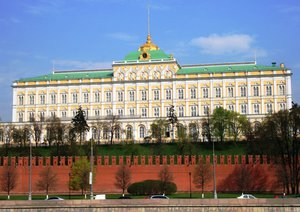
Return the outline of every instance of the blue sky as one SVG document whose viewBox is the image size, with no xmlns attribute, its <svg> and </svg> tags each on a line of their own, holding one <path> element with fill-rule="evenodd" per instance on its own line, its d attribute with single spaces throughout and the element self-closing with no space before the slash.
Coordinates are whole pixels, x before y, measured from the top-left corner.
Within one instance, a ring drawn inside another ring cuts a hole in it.
<svg viewBox="0 0 300 212">
<path fill-rule="evenodd" d="M 55 69 L 60 70 L 102 68 L 110 67 L 112 61 L 123 59 L 127 53 L 137 50 L 140 45 L 145 42 L 147 33 L 147 5 L 150 4 L 150 29 L 153 41 L 158 46 L 167 53 L 172 53 L 180 64 L 191 64 L 225 62 L 253 61 L 256 52 L 258 64 L 269 65 L 274 61 L 278 64 L 282 62 L 293 71 L 293 100 L 300 103 L 300 87 L 297 83 L 300 79 L 300 39 L 300 1 L 296 0 L 189 0 L 64 0 L 0 0 L 0 116 L 3 121 L 11 121 L 12 93 L 12 82 L 22 77 L 31 77 L 50 73 L 54 64 Z"/>
</svg>

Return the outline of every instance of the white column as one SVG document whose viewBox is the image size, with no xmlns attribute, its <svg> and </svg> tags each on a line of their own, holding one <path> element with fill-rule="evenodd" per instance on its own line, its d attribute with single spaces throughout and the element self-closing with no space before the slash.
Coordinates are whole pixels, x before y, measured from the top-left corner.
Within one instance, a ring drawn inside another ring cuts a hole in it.
<svg viewBox="0 0 300 212">
<path fill-rule="evenodd" d="M 287 101 L 286 99 L 287 103 L 287 109 L 290 109 L 292 106 L 292 92 L 291 77 L 291 70 L 287 70 L 288 77 L 287 75 L 286 80 L 286 89 L 287 87 L 286 93 L 287 91 L 286 95 Z"/>
</svg>

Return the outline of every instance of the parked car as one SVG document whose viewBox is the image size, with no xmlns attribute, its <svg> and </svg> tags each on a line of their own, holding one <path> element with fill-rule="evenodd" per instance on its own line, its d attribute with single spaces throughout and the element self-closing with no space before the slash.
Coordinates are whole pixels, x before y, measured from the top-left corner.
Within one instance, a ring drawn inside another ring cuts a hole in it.
<svg viewBox="0 0 300 212">
<path fill-rule="evenodd" d="M 169 199 L 169 197 L 165 195 L 153 195 L 149 197 L 151 198 L 149 199 Z"/>
<path fill-rule="evenodd" d="M 49 197 L 46 199 L 44 200 L 63 200 L 65 199 L 55 196 L 51 197 Z"/>
<path fill-rule="evenodd" d="M 106 195 L 104 194 L 97 194 L 99 195 L 95 195 L 94 198 L 96 200 L 102 200 L 106 199 Z"/>
<path fill-rule="evenodd" d="M 236 198 L 240 199 L 256 199 L 256 197 L 250 194 L 243 194 L 240 196 Z"/>
</svg>

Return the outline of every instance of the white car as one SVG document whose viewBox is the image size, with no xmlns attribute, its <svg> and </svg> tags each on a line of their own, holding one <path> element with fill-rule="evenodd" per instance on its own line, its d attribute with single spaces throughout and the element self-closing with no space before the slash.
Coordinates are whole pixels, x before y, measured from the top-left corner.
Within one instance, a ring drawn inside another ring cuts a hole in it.
<svg viewBox="0 0 300 212">
<path fill-rule="evenodd" d="M 151 198 L 149 199 L 168 199 L 170 198 L 164 195 L 153 195 L 149 197 Z"/>
<path fill-rule="evenodd" d="M 54 197 L 50 197 L 45 200 L 63 200 L 65 199 L 55 196 Z"/>
<path fill-rule="evenodd" d="M 240 196 L 236 198 L 240 199 L 256 199 L 256 197 L 250 194 L 243 194 Z"/>
</svg>

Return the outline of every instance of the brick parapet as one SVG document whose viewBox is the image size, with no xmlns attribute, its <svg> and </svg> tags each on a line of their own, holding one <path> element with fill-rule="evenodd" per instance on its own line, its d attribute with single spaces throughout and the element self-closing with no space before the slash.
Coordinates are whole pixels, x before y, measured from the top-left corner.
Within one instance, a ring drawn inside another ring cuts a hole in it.
<svg viewBox="0 0 300 212">
<path fill-rule="evenodd" d="M 94 156 L 94 165 L 99 166 L 117 166 L 122 164 L 133 165 L 137 166 L 138 165 L 148 166 L 155 165 L 163 165 L 161 164 L 170 165 L 195 165 L 202 162 L 207 163 L 213 163 L 213 159 L 211 155 L 171 155 L 167 156 L 165 155 L 161 156 L 157 155 L 139 156 L 107 156 Z M 274 158 L 270 158 L 266 155 L 224 155 L 215 155 L 215 161 L 217 165 L 248 164 L 274 164 L 275 162 Z M 32 157 L 32 166 L 70 166 L 77 161 L 81 157 L 77 156 L 74 157 L 70 156 L 65 157 L 63 156 L 60 157 L 55 156 L 51 157 Z M 29 157 L 0 157 L 0 166 L 29 166 Z M 89 161 L 89 157 L 84 157 L 87 158 Z"/>
</svg>

